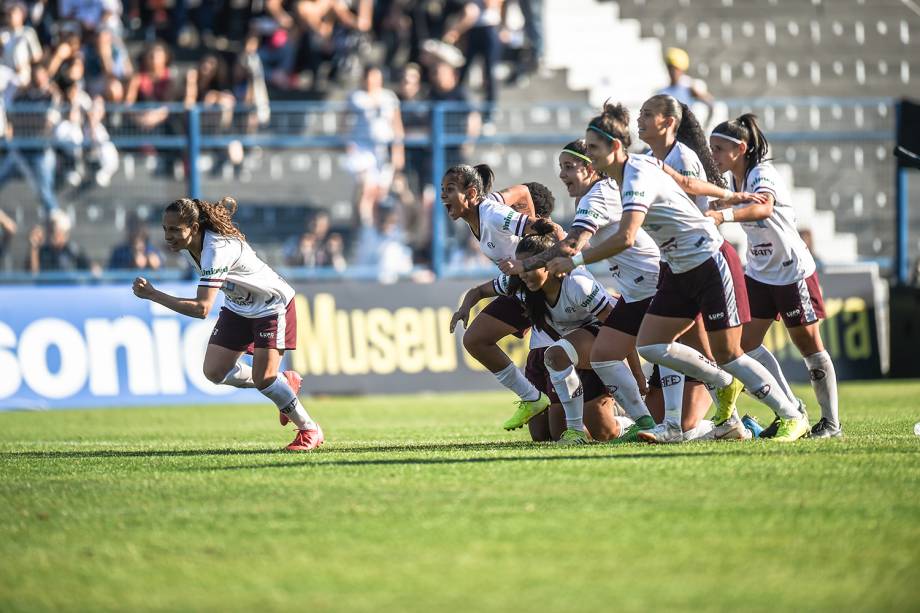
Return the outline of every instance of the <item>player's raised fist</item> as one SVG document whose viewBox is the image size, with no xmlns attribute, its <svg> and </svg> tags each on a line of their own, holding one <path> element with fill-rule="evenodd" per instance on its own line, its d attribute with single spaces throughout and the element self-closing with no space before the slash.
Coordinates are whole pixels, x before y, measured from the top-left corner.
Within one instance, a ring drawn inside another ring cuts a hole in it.
<svg viewBox="0 0 920 613">
<path fill-rule="evenodd" d="M 154 289 L 152 284 L 146 279 L 142 277 L 136 277 L 133 283 L 132 288 L 135 295 L 142 298 L 149 298 L 152 296 Z"/>
</svg>

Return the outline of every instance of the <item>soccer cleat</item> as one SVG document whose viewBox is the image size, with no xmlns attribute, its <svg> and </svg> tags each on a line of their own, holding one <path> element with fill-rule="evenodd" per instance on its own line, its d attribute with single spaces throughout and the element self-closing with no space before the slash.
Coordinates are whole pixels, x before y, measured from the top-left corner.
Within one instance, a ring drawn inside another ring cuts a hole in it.
<svg viewBox="0 0 920 613">
<path fill-rule="evenodd" d="M 590 444 L 584 431 L 569 428 L 564 431 L 560 438 L 556 443 L 557 445 L 566 446 L 585 445 Z"/>
<path fill-rule="evenodd" d="M 283 374 L 287 380 L 288 383 L 295 395 L 298 395 L 302 385 L 302 377 L 295 371 L 289 370 L 283 372 Z M 279 419 L 281 426 L 286 426 L 290 420 L 285 414 L 279 411 Z"/>
<path fill-rule="evenodd" d="M 775 437 L 780 424 L 780 417 L 775 417 L 771 424 L 760 433 L 757 437 L 766 439 Z M 798 405 L 798 409 L 807 422 L 808 422 L 806 405 L 802 399 L 797 398 Z"/>
<path fill-rule="evenodd" d="M 823 416 L 811 429 L 811 438 L 827 438 L 842 437 L 843 435 L 842 427 L 839 425 L 834 425 Z"/>
<path fill-rule="evenodd" d="M 293 441 L 285 447 L 286 450 L 299 452 L 312 450 L 318 447 L 324 443 L 324 434 L 318 423 L 314 429 L 306 430 L 298 430 L 297 435 Z"/>
<path fill-rule="evenodd" d="M 715 415 L 712 419 L 714 423 L 719 424 L 727 420 L 735 413 L 736 403 L 744 388 L 743 383 L 735 377 L 729 385 L 716 389 L 716 396 L 717 403 Z"/>
<path fill-rule="evenodd" d="M 662 444 L 673 443 L 679 443 L 683 441 L 683 433 L 680 426 L 665 422 L 650 430 L 644 430 L 637 433 L 638 440 L 645 442 Z"/>
<path fill-rule="evenodd" d="M 653 419 L 648 415 L 641 417 L 621 434 L 618 438 L 609 440 L 609 443 L 614 444 L 631 443 L 640 442 L 639 433 L 653 430 L 656 426 Z"/>
<path fill-rule="evenodd" d="M 747 414 L 742 417 L 742 424 L 752 433 L 752 437 L 756 438 L 760 436 L 764 429 L 759 423 L 756 418 Z"/>
<path fill-rule="evenodd" d="M 746 439 L 745 435 L 746 429 L 736 413 L 724 421 L 714 426 L 712 433 L 714 439 L 722 440 L 737 439 Z"/>
<path fill-rule="evenodd" d="M 503 424 L 503 428 L 508 431 L 517 429 L 522 427 L 530 421 L 534 417 L 546 410 L 550 404 L 550 400 L 546 395 L 541 393 L 540 397 L 534 401 L 521 400 L 517 402 L 518 407 L 513 416 Z"/>
<path fill-rule="evenodd" d="M 776 434 L 771 440 L 781 442 L 792 442 L 809 434 L 809 424 L 807 418 L 802 417 L 788 419 L 780 418 Z"/>
</svg>

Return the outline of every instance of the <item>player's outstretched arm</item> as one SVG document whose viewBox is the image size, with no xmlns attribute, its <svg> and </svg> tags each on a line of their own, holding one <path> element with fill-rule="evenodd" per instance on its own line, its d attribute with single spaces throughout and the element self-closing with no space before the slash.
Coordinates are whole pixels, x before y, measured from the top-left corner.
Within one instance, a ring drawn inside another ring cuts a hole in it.
<svg viewBox="0 0 920 613">
<path fill-rule="evenodd" d="M 710 183 L 704 180 L 682 175 L 667 164 L 662 164 L 662 168 L 689 196 L 704 196 L 718 199 L 722 205 L 728 206 L 745 202 L 752 202 L 761 203 L 765 200 L 762 194 L 755 194 L 744 192 L 735 192 Z"/>
<path fill-rule="evenodd" d="M 450 324 L 450 332 L 453 333 L 458 323 L 462 321 L 464 328 L 468 327 L 469 318 L 471 309 L 481 300 L 485 298 L 498 296 L 493 282 L 489 281 L 471 289 L 467 292 L 460 306 L 452 317 Z"/>
<path fill-rule="evenodd" d="M 625 210 L 622 216 L 617 232 L 598 244 L 583 250 L 576 258 L 570 257 L 558 257 L 550 261 L 547 266 L 550 273 L 560 276 L 569 272 L 579 265 L 593 263 L 616 255 L 633 246 L 638 232 L 646 216 L 645 212 L 634 210 Z"/>
<path fill-rule="evenodd" d="M 502 272 L 509 275 L 519 275 L 523 272 L 534 270 L 544 267 L 552 260 L 573 255 L 581 251 L 591 238 L 592 234 L 588 229 L 576 227 L 570 230 L 566 237 L 547 250 L 523 260 L 512 259 L 504 260 L 498 264 Z"/>
<path fill-rule="evenodd" d="M 209 314 L 218 293 L 218 288 L 198 286 L 196 298 L 183 298 L 175 297 L 158 290 L 146 279 L 138 276 L 131 287 L 136 296 L 155 302 L 178 313 L 200 319 L 205 319 Z"/>
<path fill-rule="evenodd" d="M 761 192 L 756 194 L 766 200 L 766 202 L 755 202 L 746 206 L 735 208 L 731 206 L 721 206 L 711 207 L 711 210 L 705 212 L 704 214 L 712 219 L 717 226 L 723 223 L 732 221 L 737 222 L 751 222 L 760 221 L 769 218 L 773 212 L 775 200 L 771 193 Z"/>
</svg>

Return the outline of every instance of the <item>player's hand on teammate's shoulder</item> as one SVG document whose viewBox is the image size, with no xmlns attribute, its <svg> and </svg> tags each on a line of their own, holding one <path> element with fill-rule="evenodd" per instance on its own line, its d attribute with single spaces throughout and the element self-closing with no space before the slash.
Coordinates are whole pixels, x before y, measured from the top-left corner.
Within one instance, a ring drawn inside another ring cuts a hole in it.
<svg viewBox="0 0 920 613">
<path fill-rule="evenodd" d="M 508 258 L 499 262 L 499 269 L 505 274 L 510 276 L 519 275 L 524 271 L 523 262 L 516 259 Z"/>
<path fill-rule="evenodd" d="M 559 277 L 563 276 L 574 269 L 574 265 L 572 259 L 569 257 L 558 257 L 553 259 L 547 264 L 547 268 L 550 273 Z"/>
<path fill-rule="evenodd" d="M 149 298 L 153 293 L 154 289 L 152 284 L 146 279 L 142 277 L 136 277 L 132 285 L 132 289 L 135 295 L 141 298 Z"/>
</svg>

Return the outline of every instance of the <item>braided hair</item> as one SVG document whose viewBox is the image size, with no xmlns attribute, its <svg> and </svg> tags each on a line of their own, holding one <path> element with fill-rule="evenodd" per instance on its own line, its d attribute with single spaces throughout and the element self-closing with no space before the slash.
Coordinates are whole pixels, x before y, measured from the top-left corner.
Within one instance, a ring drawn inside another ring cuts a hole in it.
<svg viewBox="0 0 920 613">
<path fill-rule="evenodd" d="M 733 120 L 722 122 L 713 131 L 713 135 L 722 134 L 746 143 L 747 149 L 744 155 L 747 171 L 766 160 L 769 152 L 769 144 L 758 124 L 757 115 L 746 113 Z"/>
<path fill-rule="evenodd" d="M 677 126 L 675 138 L 696 153 L 704 168 L 708 182 L 726 189 L 727 185 L 712 156 L 705 133 L 695 116 L 687 105 L 680 102 L 672 96 L 665 94 L 658 94 L 650 98 L 646 103 L 664 116 L 674 118 Z"/>
<path fill-rule="evenodd" d="M 173 212 L 177 214 L 182 222 L 189 226 L 193 223 L 198 223 L 202 230 L 209 230 L 216 234 L 233 237 L 245 242 L 245 236 L 233 222 L 232 218 L 238 207 L 236 200 L 226 195 L 218 203 L 213 203 L 199 199 L 181 198 L 174 201 L 166 207 L 166 212 Z"/>
</svg>

